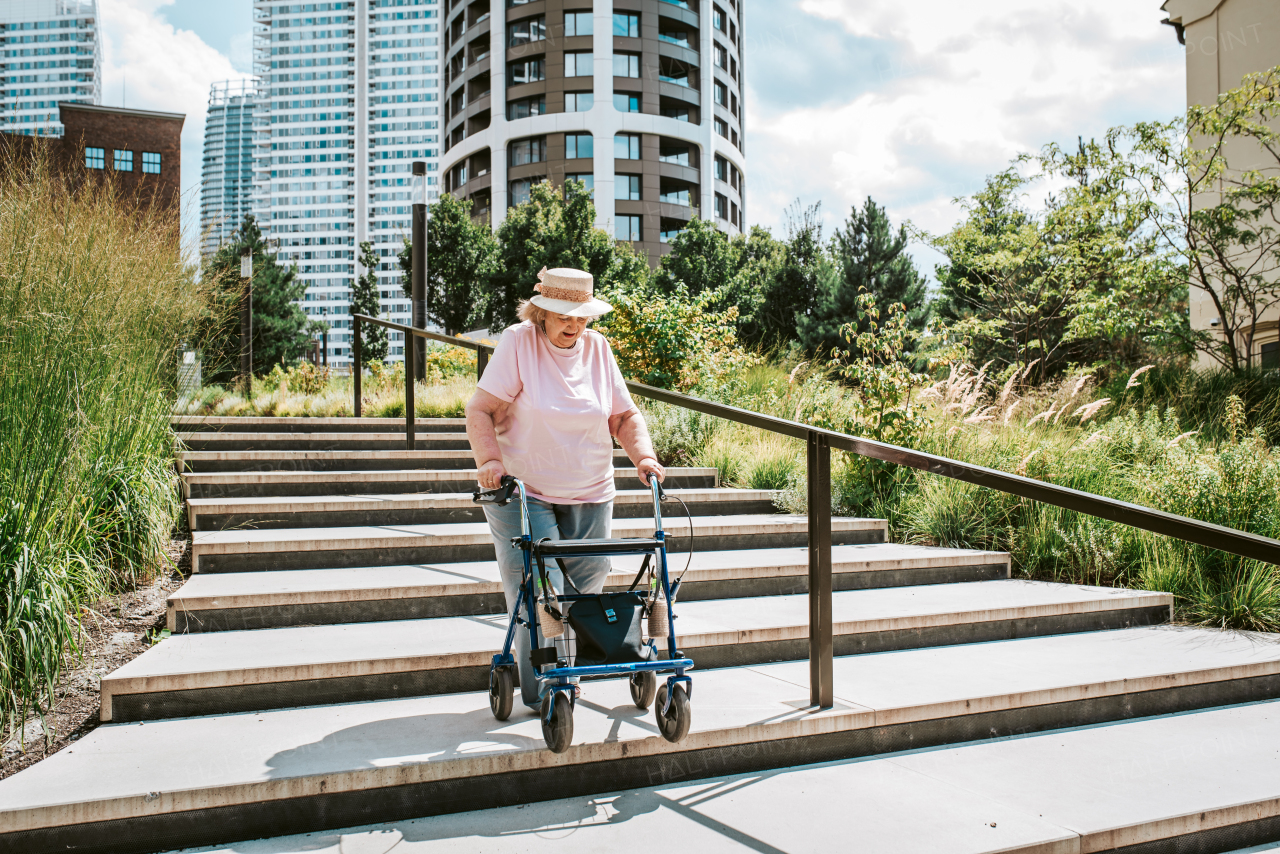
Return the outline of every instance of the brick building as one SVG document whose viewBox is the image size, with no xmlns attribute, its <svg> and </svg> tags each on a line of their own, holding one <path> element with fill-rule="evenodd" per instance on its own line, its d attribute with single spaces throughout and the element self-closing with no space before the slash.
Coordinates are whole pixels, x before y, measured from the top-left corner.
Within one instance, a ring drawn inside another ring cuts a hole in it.
<svg viewBox="0 0 1280 854">
<path fill-rule="evenodd" d="M 1 135 L 12 145 L 28 151 L 34 145 L 47 146 L 56 164 L 82 164 L 91 173 L 112 174 L 125 197 L 156 202 L 179 213 L 181 201 L 181 133 L 185 118 L 184 114 L 158 112 L 66 102 L 59 102 L 59 120 L 64 129 L 62 138 L 25 136 L 8 133 Z"/>
</svg>

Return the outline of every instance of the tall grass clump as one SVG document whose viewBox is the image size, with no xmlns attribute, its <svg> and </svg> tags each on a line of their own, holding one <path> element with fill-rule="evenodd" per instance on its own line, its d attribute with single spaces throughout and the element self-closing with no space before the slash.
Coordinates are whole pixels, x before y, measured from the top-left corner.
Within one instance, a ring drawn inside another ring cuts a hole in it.
<svg viewBox="0 0 1280 854">
<path fill-rule="evenodd" d="M 77 650 L 79 608 L 101 595 L 148 578 L 160 564 L 179 505 L 168 420 L 172 409 L 172 380 L 177 344 L 199 322 L 202 302 L 190 268 L 181 264 L 178 213 L 144 205 L 80 171 L 54 173 L 46 155 L 4 150 L 0 178 L 0 418 L 0 706 L 0 732 L 48 704 L 65 658 Z"/>
</svg>

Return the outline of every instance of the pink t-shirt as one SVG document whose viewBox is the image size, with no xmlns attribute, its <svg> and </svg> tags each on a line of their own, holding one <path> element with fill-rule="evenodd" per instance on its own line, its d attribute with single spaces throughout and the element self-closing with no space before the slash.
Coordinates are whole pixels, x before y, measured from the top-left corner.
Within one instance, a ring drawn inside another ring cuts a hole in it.
<svg viewBox="0 0 1280 854">
<path fill-rule="evenodd" d="M 606 338 L 587 328 L 571 348 L 561 349 L 553 346 L 539 327 L 526 321 L 506 329 L 477 387 L 511 404 L 503 418 L 494 424 L 505 470 L 523 480 L 529 495 L 556 504 L 599 503 L 615 497 L 613 447 L 607 419 L 636 409 Z"/>
</svg>

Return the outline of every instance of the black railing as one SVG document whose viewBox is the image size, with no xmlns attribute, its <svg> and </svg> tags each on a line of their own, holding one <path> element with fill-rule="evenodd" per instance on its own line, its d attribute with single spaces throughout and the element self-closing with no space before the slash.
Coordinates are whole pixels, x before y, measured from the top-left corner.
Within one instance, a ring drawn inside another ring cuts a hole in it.
<svg viewBox="0 0 1280 854">
<path fill-rule="evenodd" d="M 1280 566 L 1280 541 L 1270 538 L 985 467 L 820 428 L 630 381 L 626 382 L 630 391 L 638 396 L 805 441 L 807 446 L 810 663 L 811 704 L 827 709 L 833 706 L 833 653 L 830 452 L 832 448 L 868 458 L 898 464 L 1233 554 Z M 360 415 L 359 390 L 359 323 L 370 321 L 414 335 L 478 351 L 477 375 L 481 375 L 492 345 L 442 335 L 357 315 L 355 325 L 356 414 Z M 413 448 L 413 420 L 411 380 L 406 381 L 406 417 L 409 448 Z M 406 364 L 406 377 L 412 377 L 411 364 Z"/>
</svg>

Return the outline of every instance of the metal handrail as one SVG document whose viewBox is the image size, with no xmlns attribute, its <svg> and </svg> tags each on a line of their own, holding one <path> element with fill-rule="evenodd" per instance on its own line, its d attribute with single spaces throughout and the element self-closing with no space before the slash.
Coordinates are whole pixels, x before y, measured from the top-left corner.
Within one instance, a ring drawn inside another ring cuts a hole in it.
<svg viewBox="0 0 1280 854">
<path fill-rule="evenodd" d="M 834 705 L 831 528 L 830 501 L 830 452 L 832 448 L 865 457 L 902 465 L 1237 555 L 1280 566 L 1280 541 L 1274 539 L 1010 473 L 812 426 L 627 380 L 628 390 L 642 397 L 805 441 L 807 446 L 810 663 L 811 704 L 825 709 Z M 456 338 L 362 315 L 355 315 L 354 334 L 355 415 L 360 416 L 360 323 L 364 321 L 477 352 L 477 377 L 482 375 L 493 345 Z M 414 449 L 413 384 L 413 347 L 406 347 L 406 430 L 408 449 Z"/>
</svg>

